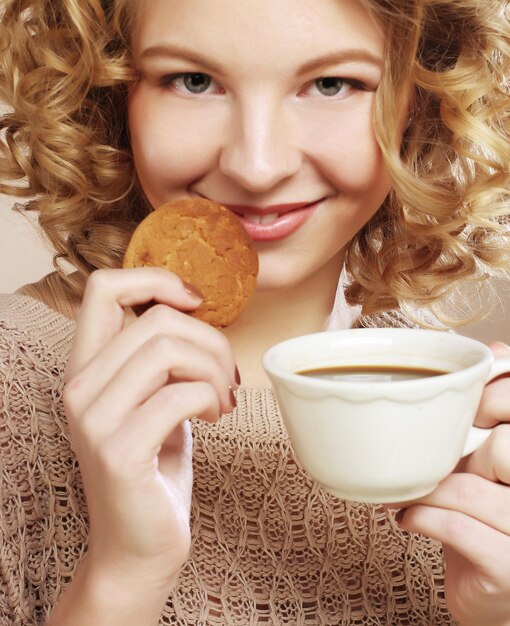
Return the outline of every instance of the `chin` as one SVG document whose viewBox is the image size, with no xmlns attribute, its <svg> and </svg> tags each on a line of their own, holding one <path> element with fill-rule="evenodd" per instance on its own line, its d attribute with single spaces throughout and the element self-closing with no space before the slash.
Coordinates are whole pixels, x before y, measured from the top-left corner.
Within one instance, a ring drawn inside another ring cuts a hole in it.
<svg viewBox="0 0 510 626">
<path fill-rule="evenodd" d="M 297 275 L 294 273 L 288 274 L 283 271 L 276 272 L 260 272 L 257 281 L 257 286 L 256 290 L 259 292 L 271 292 L 291 289 L 300 285 L 308 276 Z"/>
<path fill-rule="evenodd" d="M 307 253 L 305 249 L 299 254 L 284 254 L 274 255 L 270 258 L 259 253 L 259 272 L 257 280 L 257 292 L 268 292 L 280 290 L 289 290 L 303 286 L 308 288 L 313 282 L 318 281 L 326 287 L 328 283 L 338 280 L 343 262 L 343 252 L 341 259 L 339 254 L 334 254 L 329 257 L 303 259 Z"/>
</svg>

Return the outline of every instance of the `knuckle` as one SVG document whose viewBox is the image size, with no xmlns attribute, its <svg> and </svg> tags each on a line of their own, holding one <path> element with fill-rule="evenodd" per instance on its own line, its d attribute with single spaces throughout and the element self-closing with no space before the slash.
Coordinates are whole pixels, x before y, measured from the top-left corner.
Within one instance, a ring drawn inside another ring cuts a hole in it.
<svg viewBox="0 0 510 626">
<path fill-rule="evenodd" d="M 178 343 L 175 338 L 163 333 L 158 333 L 150 338 L 147 342 L 146 346 L 149 352 L 154 352 L 158 355 L 163 355 L 164 357 L 175 354 L 178 347 Z"/>
<path fill-rule="evenodd" d="M 507 460 L 509 458 L 510 444 L 510 425 L 506 424 L 500 424 L 494 428 L 488 440 L 488 444 L 490 448 L 490 454 L 493 459 L 503 459 Z"/>
<path fill-rule="evenodd" d="M 98 426 L 98 422 L 96 413 L 93 407 L 89 407 L 85 409 L 79 421 L 78 426 L 81 436 L 85 439 L 89 441 L 93 441 L 97 436 Z"/>
<path fill-rule="evenodd" d="M 163 327 L 167 325 L 173 321 L 174 315 L 174 310 L 167 305 L 157 303 L 145 312 L 145 316 L 147 321 L 152 325 L 156 327 Z"/>
<path fill-rule="evenodd" d="M 109 284 L 110 283 L 113 271 L 110 269 L 99 269 L 93 271 L 88 278 L 86 287 L 86 291 L 91 292 L 100 292 L 106 289 Z"/>
<path fill-rule="evenodd" d="M 82 386 L 81 377 L 77 376 L 72 378 L 65 384 L 62 395 L 63 404 L 66 414 L 70 417 L 74 418 L 79 409 L 79 402 L 80 390 Z"/>
<path fill-rule="evenodd" d="M 492 424 L 508 420 L 510 416 L 508 400 L 510 389 L 510 382 L 508 378 L 503 378 L 492 381 L 485 389 L 481 404 L 482 414 L 488 418 Z"/>
<path fill-rule="evenodd" d="M 216 329 L 210 329 L 213 330 L 213 346 L 216 352 L 220 354 L 229 354 L 230 356 L 231 350 L 231 346 L 229 341 L 223 333 Z"/>
</svg>

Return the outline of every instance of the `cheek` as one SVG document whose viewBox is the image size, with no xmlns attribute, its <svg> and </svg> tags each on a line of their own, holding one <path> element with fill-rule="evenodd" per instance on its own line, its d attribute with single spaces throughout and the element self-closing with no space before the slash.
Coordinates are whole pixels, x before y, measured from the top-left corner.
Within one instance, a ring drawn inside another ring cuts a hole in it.
<svg viewBox="0 0 510 626">
<path fill-rule="evenodd" d="M 334 186 L 346 193 L 355 196 L 373 192 L 376 197 L 382 196 L 381 202 L 389 190 L 390 184 L 388 173 L 372 128 L 370 109 L 369 110 L 348 111 L 344 114 L 340 113 L 331 115 L 326 125 L 328 132 L 324 132 L 324 119 L 315 128 L 311 128 L 307 139 L 311 156 L 322 173 Z"/>
<path fill-rule="evenodd" d="M 201 115 L 190 115 L 189 106 L 185 115 L 182 107 L 167 107 L 159 103 L 155 103 L 145 96 L 143 88 L 132 93 L 129 102 L 128 117 L 134 162 L 141 185 L 151 204 L 157 206 L 171 198 L 175 194 L 183 193 L 190 183 L 204 175 L 210 168 L 216 157 L 217 143 L 213 132 L 214 126 Z"/>
</svg>

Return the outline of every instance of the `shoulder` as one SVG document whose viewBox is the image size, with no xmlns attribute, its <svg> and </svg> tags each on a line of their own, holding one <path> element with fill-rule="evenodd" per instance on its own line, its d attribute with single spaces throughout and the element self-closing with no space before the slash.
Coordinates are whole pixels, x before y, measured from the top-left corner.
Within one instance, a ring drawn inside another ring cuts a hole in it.
<svg viewBox="0 0 510 626">
<path fill-rule="evenodd" d="M 66 365 L 74 333 L 74 322 L 61 315 L 41 302 L 26 295 L 17 293 L 0 295 L 0 427 L 5 434 L 2 450 L 3 472 L 16 467 L 17 476 L 26 462 L 25 456 L 30 450 L 32 454 L 40 442 L 47 441 L 56 449 L 61 449 L 66 437 L 63 418 L 62 395 Z"/>
<path fill-rule="evenodd" d="M 55 274 L 51 274 L 37 283 L 24 286 L 14 294 L 0 294 L 0 345 L 10 342 L 21 341 L 26 344 L 36 343 L 46 346 L 50 350 L 59 348 L 63 349 L 71 342 L 75 327 L 74 316 L 66 315 L 74 310 L 74 304 L 65 295 Z"/>
<path fill-rule="evenodd" d="M 13 407 L 13 398 L 17 395 L 17 402 L 22 404 L 33 399 L 32 389 L 55 385 L 55 377 L 60 378 L 63 374 L 71 346 L 75 328 L 74 322 L 34 297 L 19 292 L 0 295 L 0 411 L 5 419 L 6 407 Z"/>
<path fill-rule="evenodd" d="M 37 282 L 25 285 L 16 292 L 19 295 L 25 296 L 42 303 L 54 311 L 71 320 L 75 320 L 80 301 L 75 297 L 70 296 L 62 278 L 56 271 L 45 276 Z"/>
<path fill-rule="evenodd" d="M 65 439 L 65 427 L 61 419 L 63 413 L 61 401 L 65 370 L 74 333 L 75 323 L 38 300 L 21 293 L 0 295 L 0 427 L 7 433 L 13 433 L 14 437 L 6 436 L 2 450 L 3 460 L 10 459 L 9 466 L 22 464 L 26 450 L 33 450 L 36 441 L 57 441 L 56 428 Z"/>
</svg>

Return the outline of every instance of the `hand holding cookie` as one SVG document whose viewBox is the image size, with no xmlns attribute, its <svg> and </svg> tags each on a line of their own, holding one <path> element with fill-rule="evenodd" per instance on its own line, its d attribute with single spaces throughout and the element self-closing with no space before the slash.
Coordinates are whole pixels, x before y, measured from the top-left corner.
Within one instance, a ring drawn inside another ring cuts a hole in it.
<svg viewBox="0 0 510 626">
<path fill-rule="evenodd" d="M 216 328 L 229 324 L 241 313 L 255 287 L 258 262 L 253 245 L 239 222 L 227 209 L 206 200 L 172 202 L 151 213 L 137 228 L 126 253 L 125 264 L 126 270 L 98 270 L 88 278 L 67 371 L 64 401 L 73 444 L 81 468 L 91 520 L 87 567 L 83 570 L 86 580 L 108 575 L 121 588 L 130 585 L 133 578 L 165 590 L 172 587 L 190 546 L 189 517 L 192 480 L 190 418 L 195 417 L 213 422 L 222 414 L 235 408 L 234 390 L 238 384 L 234 357 L 229 343 Z M 130 323 L 126 323 L 127 310 L 149 301 L 161 303 Z M 182 281 L 188 282 L 203 293 L 205 301 L 195 296 Z M 153 604 L 160 609 L 160 597 Z"/>
<path fill-rule="evenodd" d="M 72 583 L 74 590 L 61 605 L 64 616 L 83 595 L 83 590 L 102 580 L 108 580 L 107 601 L 138 585 L 153 591 L 134 603 L 138 613 L 128 612 L 133 624 L 147 623 L 147 617 L 155 613 L 152 623 L 156 623 L 164 603 L 189 552 L 190 542 L 189 520 L 192 482 L 191 436 L 189 418 L 197 418 L 212 422 L 235 407 L 234 390 L 237 386 L 235 359 L 229 343 L 220 331 L 191 317 L 188 312 L 202 303 L 175 274 L 156 267 L 121 270 L 104 269 L 94 272 L 88 280 L 78 318 L 74 340 L 68 363 L 63 398 L 73 449 L 79 462 L 90 519 L 87 555 Z M 128 308 L 150 300 L 160 303 L 129 323 L 125 323 Z M 68 623 L 55 615 L 55 623 Z"/>
<path fill-rule="evenodd" d="M 124 258 L 124 269 L 145 266 L 161 266 L 177 274 L 185 281 L 197 288 L 204 296 L 203 304 L 189 314 L 218 328 L 226 327 L 234 322 L 244 310 L 255 289 L 258 270 L 258 257 L 253 243 L 238 220 L 229 210 L 215 202 L 205 199 L 198 198 L 172 201 L 155 210 L 139 224 L 133 234 Z"/>
</svg>

